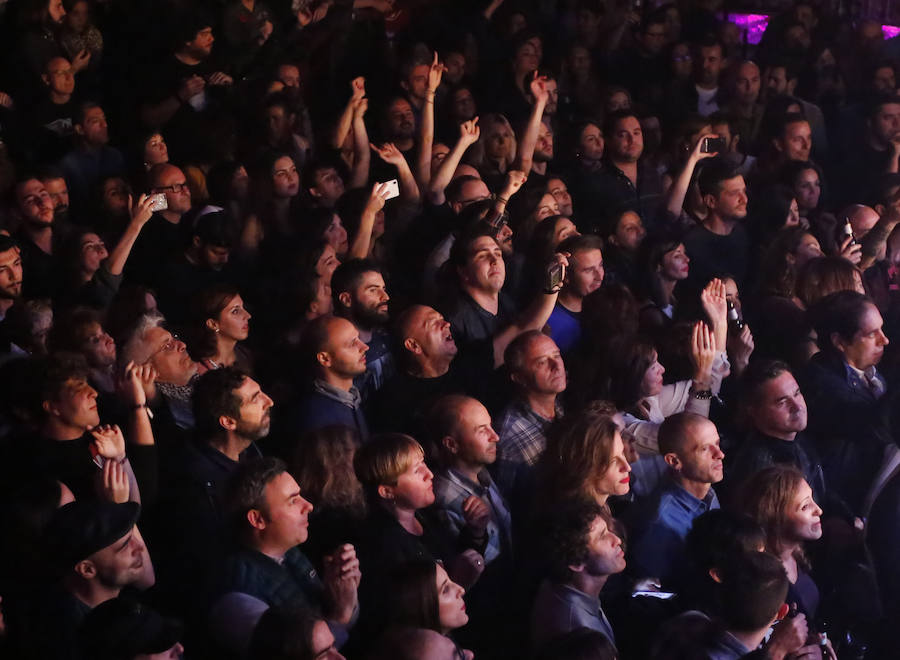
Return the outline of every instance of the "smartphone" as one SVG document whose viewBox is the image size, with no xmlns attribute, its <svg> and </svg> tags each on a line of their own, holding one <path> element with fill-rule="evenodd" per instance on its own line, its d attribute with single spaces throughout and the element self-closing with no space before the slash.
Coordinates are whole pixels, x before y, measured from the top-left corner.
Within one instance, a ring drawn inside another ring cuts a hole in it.
<svg viewBox="0 0 900 660">
<path fill-rule="evenodd" d="M 555 290 L 562 282 L 563 278 L 563 268 L 561 264 L 557 262 L 552 265 L 548 272 L 548 276 L 549 280 L 547 290 Z"/>
<path fill-rule="evenodd" d="M 168 209 L 167 200 L 165 193 L 158 193 L 150 195 L 151 203 L 150 209 L 154 212 Z"/>
<path fill-rule="evenodd" d="M 704 138 L 701 148 L 701 153 L 721 153 L 725 151 L 727 147 L 727 139 L 720 137 L 714 138 Z"/>
<path fill-rule="evenodd" d="M 388 193 L 385 198 L 386 200 L 395 198 L 399 196 L 399 184 L 397 179 L 393 179 L 384 183 L 388 186 Z"/>
<path fill-rule="evenodd" d="M 654 591 L 636 591 L 632 593 L 632 597 L 647 597 L 654 598 L 662 600 L 668 600 L 674 598 L 676 594 L 672 592 Z"/>
</svg>

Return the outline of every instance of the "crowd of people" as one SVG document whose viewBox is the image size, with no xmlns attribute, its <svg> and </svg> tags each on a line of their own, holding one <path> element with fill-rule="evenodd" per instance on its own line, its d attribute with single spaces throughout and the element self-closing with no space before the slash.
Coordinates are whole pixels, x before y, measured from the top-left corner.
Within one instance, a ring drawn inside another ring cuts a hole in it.
<svg viewBox="0 0 900 660">
<path fill-rule="evenodd" d="M 758 45 L 750 45 L 720 0 L 459 0 L 7 0 L 0 9 L 0 655 L 27 660 L 229 659 L 492 660 L 895 659 L 900 605 L 900 254 L 900 40 L 884 41 L 880 25 L 823 0 L 781 1 Z"/>
</svg>

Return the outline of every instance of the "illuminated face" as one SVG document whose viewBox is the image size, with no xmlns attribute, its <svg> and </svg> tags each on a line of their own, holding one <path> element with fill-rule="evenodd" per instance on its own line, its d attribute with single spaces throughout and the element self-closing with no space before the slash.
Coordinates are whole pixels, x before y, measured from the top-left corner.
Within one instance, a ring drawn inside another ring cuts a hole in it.
<svg viewBox="0 0 900 660">
<path fill-rule="evenodd" d="M 441 632 L 445 634 L 467 624 L 469 619 L 463 597 L 465 593 L 465 589 L 451 580 L 442 565 L 436 564 L 436 583 L 438 598 L 438 609 Z"/>
<path fill-rule="evenodd" d="M 501 249 L 496 240 L 489 236 L 477 237 L 470 246 L 468 259 L 461 272 L 463 283 L 474 288 L 493 293 L 499 293 L 505 281 L 505 265 Z"/>
<path fill-rule="evenodd" d="M 293 159 L 287 156 L 284 156 L 277 159 L 273 165 L 272 171 L 273 189 L 274 195 L 278 198 L 290 198 L 295 196 L 299 193 L 300 179 L 299 174 Z"/>
<path fill-rule="evenodd" d="M 621 119 L 617 124 L 614 130 L 613 135 L 609 136 L 609 148 L 614 162 L 633 163 L 638 161 L 643 151 L 643 132 L 639 120 L 632 115 Z"/>
<path fill-rule="evenodd" d="M 597 493 L 603 496 L 621 496 L 628 493 L 630 486 L 630 474 L 631 468 L 624 454 L 625 448 L 620 432 L 616 430 L 612 448 L 612 455 L 610 459 L 610 463 L 602 474 L 598 478 L 595 486 Z"/>
<path fill-rule="evenodd" d="M 758 99 L 761 85 L 760 71 L 757 65 L 751 62 L 745 62 L 739 66 L 736 73 L 734 83 L 735 90 L 738 103 L 744 106 L 750 106 L 756 103 Z"/>
<path fill-rule="evenodd" d="M 875 305 L 867 304 L 859 322 L 859 329 L 849 342 L 840 337 L 835 340 L 836 346 L 843 355 L 848 364 L 857 369 L 864 371 L 878 364 L 883 356 L 885 347 L 889 342 L 883 331 L 883 318 Z"/>
<path fill-rule="evenodd" d="M 821 182 L 818 174 L 815 169 L 804 169 L 798 176 L 795 182 L 794 190 L 800 211 L 804 213 L 814 209 L 818 206 L 821 194 Z"/>
<path fill-rule="evenodd" d="M 670 280 L 682 280 L 688 278 L 690 259 L 685 250 L 684 246 L 680 244 L 675 249 L 665 253 L 658 269 L 662 278 Z"/>
<path fill-rule="evenodd" d="M 645 372 L 642 380 L 641 389 L 642 395 L 646 397 L 658 395 L 662 391 L 663 385 L 663 376 L 665 372 L 663 365 L 659 362 L 657 353 L 654 351 L 653 356 L 653 360 Z"/>
<path fill-rule="evenodd" d="M 785 127 L 783 135 L 777 142 L 778 147 L 788 160 L 799 161 L 808 161 L 811 152 L 812 144 L 812 138 L 810 126 L 808 122 L 804 120 L 802 121 L 792 122 Z"/>
<path fill-rule="evenodd" d="M 605 273 L 602 253 L 600 249 L 579 250 L 572 254 L 569 260 L 569 267 L 566 274 L 566 288 L 582 298 L 595 291 L 602 285 Z"/>
<path fill-rule="evenodd" d="M 812 489 L 806 481 L 802 481 L 799 485 L 789 503 L 785 518 L 785 525 L 784 536 L 793 541 L 800 542 L 818 540 L 822 535 L 822 529 L 821 520 L 822 510 L 813 499 Z"/>
</svg>

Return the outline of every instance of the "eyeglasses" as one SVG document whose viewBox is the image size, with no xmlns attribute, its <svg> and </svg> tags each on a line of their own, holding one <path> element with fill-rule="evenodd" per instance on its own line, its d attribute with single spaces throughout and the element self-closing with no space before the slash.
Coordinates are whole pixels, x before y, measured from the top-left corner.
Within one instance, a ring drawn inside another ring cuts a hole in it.
<svg viewBox="0 0 900 660">
<path fill-rule="evenodd" d="M 170 191 L 174 193 L 180 193 L 188 188 L 187 182 L 183 183 L 178 183 L 172 184 L 168 186 L 160 186 L 155 188 L 155 190 L 160 191 Z"/>
<path fill-rule="evenodd" d="M 173 333 L 170 339 L 148 357 L 148 362 L 161 353 L 170 353 L 179 349 L 180 340 L 178 335 Z"/>
</svg>

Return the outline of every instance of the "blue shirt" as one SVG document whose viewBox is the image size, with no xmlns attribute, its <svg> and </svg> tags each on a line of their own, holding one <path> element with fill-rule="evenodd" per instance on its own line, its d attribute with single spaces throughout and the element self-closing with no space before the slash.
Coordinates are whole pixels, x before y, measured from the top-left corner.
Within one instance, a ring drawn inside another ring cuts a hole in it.
<svg viewBox="0 0 900 660">
<path fill-rule="evenodd" d="M 718 499 L 713 487 L 702 500 L 695 497 L 670 478 L 665 480 L 656 495 L 648 504 L 647 508 L 638 517 L 634 526 L 636 541 L 632 547 L 631 566 L 643 577 L 657 577 L 664 581 L 674 576 L 683 562 L 685 539 L 692 526 L 694 519 L 707 511 L 720 508 Z"/>
<path fill-rule="evenodd" d="M 582 331 L 580 317 L 580 313 L 573 312 L 557 302 L 548 320 L 547 324 L 550 330 L 550 336 L 556 343 L 559 348 L 561 353 L 565 354 L 572 350 L 577 344 L 581 337 Z"/>
<path fill-rule="evenodd" d="M 614 632 L 602 609 L 599 599 L 584 593 L 571 586 L 545 580 L 541 585 L 537 594 L 532 611 L 531 624 L 532 648 L 537 651 L 553 638 L 579 628 L 585 627 L 602 633 L 611 643 L 615 644 Z"/>
</svg>

